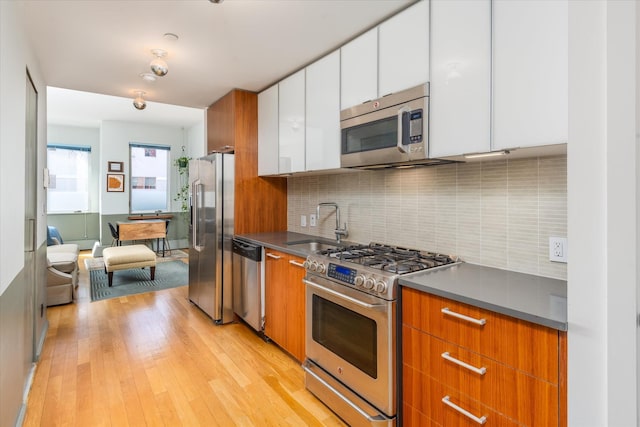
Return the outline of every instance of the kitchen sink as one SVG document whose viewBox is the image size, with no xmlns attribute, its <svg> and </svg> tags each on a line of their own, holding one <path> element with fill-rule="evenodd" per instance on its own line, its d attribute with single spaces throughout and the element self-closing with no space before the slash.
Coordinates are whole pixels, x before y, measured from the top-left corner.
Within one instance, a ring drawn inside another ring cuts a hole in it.
<svg viewBox="0 0 640 427">
<path fill-rule="evenodd" d="M 295 247 L 297 249 L 308 250 L 306 251 L 313 252 L 329 249 L 334 249 L 340 246 L 336 243 L 328 243 L 327 241 L 323 241 L 315 239 L 305 239 L 307 240 L 290 241 L 285 243 L 289 246 Z"/>
</svg>

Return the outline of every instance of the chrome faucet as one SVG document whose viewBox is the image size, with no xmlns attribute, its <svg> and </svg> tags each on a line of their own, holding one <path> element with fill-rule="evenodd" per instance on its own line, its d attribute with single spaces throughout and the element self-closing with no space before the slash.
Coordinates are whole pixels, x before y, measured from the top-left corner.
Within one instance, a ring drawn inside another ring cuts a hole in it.
<svg viewBox="0 0 640 427">
<path fill-rule="evenodd" d="M 334 231 L 336 236 L 337 243 L 340 244 L 341 242 L 341 237 L 348 237 L 347 223 L 344 224 L 344 228 L 340 228 L 340 211 L 339 207 L 337 203 L 331 202 L 325 202 L 317 204 L 316 212 L 316 216 L 319 221 L 320 211 L 320 207 L 324 206 L 331 207 L 335 208 L 336 226 Z"/>
</svg>

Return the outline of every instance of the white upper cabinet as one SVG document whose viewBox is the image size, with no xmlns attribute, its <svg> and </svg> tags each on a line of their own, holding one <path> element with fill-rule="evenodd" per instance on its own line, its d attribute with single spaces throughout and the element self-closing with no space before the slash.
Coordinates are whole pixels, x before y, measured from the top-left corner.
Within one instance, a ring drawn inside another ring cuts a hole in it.
<svg viewBox="0 0 640 427">
<path fill-rule="evenodd" d="M 568 0 L 530 0 L 524 1 L 494 0 L 493 5 L 493 136 L 492 149 L 497 150 L 508 148 L 566 143 L 568 139 Z"/>
<path fill-rule="evenodd" d="M 491 151 L 490 125 L 491 121 L 491 0 L 431 0 L 431 67 L 429 149 L 430 157 L 443 157 L 462 154 Z"/>
<path fill-rule="evenodd" d="M 340 168 L 340 52 L 336 51 L 310 65 L 306 69 L 306 170 L 308 171 Z"/>
<path fill-rule="evenodd" d="M 278 86 L 277 84 L 258 94 L 258 176 L 271 175 L 275 175 L 279 173 L 279 138 L 278 123 L 279 119 L 278 114 Z"/>
<path fill-rule="evenodd" d="M 377 87 L 378 81 L 378 29 L 374 28 L 341 47 L 340 51 L 341 59 L 341 99 L 340 104 L 342 109 L 348 108 L 376 98 L 378 93 Z"/>
<path fill-rule="evenodd" d="M 304 69 L 283 80 L 279 84 L 279 173 L 285 173 L 300 172 L 305 170 L 305 71 Z"/>
<path fill-rule="evenodd" d="M 379 30 L 378 93 L 377 98 L 416 86 L 429 81 L 429 0 L 422 0 L 379 25 Z"/>
</svg>

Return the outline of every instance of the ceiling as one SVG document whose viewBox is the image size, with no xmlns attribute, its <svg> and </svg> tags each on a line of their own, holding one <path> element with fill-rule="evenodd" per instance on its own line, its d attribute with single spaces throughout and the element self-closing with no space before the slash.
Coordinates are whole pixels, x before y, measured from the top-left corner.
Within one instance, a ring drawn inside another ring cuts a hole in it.
<svg viewBox="0 0 640 427">
<path fill-rule="evenodd" d="M 206 0 L 91 0 L 24 0 L 20 2 L 29 38 L 37 56 L 40 68 L 48 86 L 125 98 L 111 113 L 92 112 L 96 102 L 86 101 L 84 108 L 74 107 L 73 96 L 87 97 L 81 94 L 70 93 L 65 108 L 67 119 L 56 118 L 58 106 L 51 102 L 65 97 L 55 93 L 48 104 L 48 121 L 69 121 L 74 115 L 79 123 L 91 122 L 93 114 L 116 114 L 120 108 L 127 108 L 125 115 L 142 120 L 159 120 L 165 123 L 168 118 L 153 118 L 162 104 L 200 109 L 207 107 L 234 88 L 260 91 L 306 65 L 411 4 L 415 0 L 225 0 L 219 5 Z M 154 58 L 150 51 L 156 48 L 167 50 L 168 74 L 152 83 L 143 81 L 139 74 L 149 71 L 149 62 Z M 148 105 L 144 111 L 136 111 L 131 104 L 135 89 L 145 91 Z M 178 34 L 178 40 L 167 40 L 165 33 Z"/>
</svg>

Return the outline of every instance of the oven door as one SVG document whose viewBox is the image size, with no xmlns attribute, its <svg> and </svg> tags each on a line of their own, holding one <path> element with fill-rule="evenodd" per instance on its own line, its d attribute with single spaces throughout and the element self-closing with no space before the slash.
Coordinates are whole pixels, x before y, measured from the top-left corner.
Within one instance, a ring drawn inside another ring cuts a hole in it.
<svg viewBox="0 0 640 427">
<path fill-rule="evenodd" d="M 306 291 L 306 357 L 387 416 L 394 417 L 396 413 L 396 383 L 395 379 L 396 365 L 395 350 L 396 342 L 395 319 L 396 302 L 382 299 L 364 293 L 324 278 L 309 274 L 305 277 Z"/>
<path fill-rule="evenodd" d="M 341 167 L 358 167 L 376 165 L 385 165 L 426 159 L 428 155 L 428 97 L 424 97 L 341 121 Z"/>
</svg>

